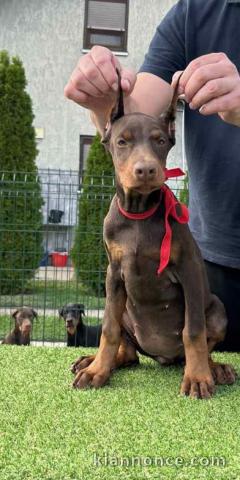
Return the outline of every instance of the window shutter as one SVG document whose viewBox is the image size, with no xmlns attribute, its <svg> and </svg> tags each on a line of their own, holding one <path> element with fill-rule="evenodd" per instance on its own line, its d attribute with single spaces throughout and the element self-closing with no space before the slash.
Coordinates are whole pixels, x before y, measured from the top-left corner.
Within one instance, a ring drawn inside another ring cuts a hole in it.
<svg viewBox="0 0 240 480">
<path fill-rule="evenodd" d="M 87 23 L 88 28 L 111 29 L 121 30 L 125 30 L 126 7 L 125 3 L 108 2 L 102 1 L 98 1 L 90 0 L 88 6 L 88 19 Z"/>
</svg>

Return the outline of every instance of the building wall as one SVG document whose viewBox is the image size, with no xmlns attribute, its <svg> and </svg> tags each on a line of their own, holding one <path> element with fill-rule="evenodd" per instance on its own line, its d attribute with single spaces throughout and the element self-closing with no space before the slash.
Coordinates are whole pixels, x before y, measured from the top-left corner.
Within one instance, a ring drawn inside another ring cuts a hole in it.
<svg viewBox="0 0 240 480">
<path fill-rule="evenodd" d="M 79 135 L 94 134 L 95 130 L 89 120 L 89 113 L 65 98 L 63 94 L 64 87 L 77 61 L 82 54 L 83 25 L 84 21 L 84 0 L 43 0 L 39 2 L 35 0 L 0 0 L 0 50 L 5 49 L 9 51 L 10 55 L 19 55 L 23 62 L 28 82 L 28 90 L 32 98 L 35 117 L 35 127 L 44 128 L 44 138 L 38 142 L 39 153 L 37 161 L 39 167 L 44 168 L 79 169 Z M 146 50 L 157 25 L 176 0 L 130 0 L 128 39 L 128 56 L 118 57 L 123 64 L 136 70 L 141 64 Z"/>
</svg>

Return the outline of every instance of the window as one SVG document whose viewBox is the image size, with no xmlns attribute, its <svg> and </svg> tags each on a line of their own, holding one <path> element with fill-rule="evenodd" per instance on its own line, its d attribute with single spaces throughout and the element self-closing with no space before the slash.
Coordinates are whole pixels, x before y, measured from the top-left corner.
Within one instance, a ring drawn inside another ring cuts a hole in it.
<svg viewBox="0 0 240 480">
<path fill-rule="evenodd" d="M 88 49 L 95 45 L 102 45 L 114 51 L 127 51 L 127 35 L 128 13 L 128 0 L 85 0 L 85 16 L 84 39 L 84 48 Z"/>
<path fill-rule="evenodd" d="M 80 180 L 83 176 L 84 172 L 86 168 L 86 162 L 90 147 L 93 140 L 94 136 L 86 135 L 80 135 L 80 150 L 79 169 L 79 174 Z"/>
</svg>

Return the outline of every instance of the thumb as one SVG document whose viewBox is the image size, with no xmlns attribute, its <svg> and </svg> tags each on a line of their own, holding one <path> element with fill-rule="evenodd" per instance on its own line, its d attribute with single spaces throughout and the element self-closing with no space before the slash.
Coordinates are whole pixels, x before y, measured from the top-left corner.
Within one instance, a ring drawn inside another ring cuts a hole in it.
<svg viewBox="0 0 240 480">
<path fill-rule="evenodd" d="M 132 91 L 136 82 L 137 77 L 135 72 L 132 70 L 124 68 L 122 66 L 118 60 L 114 55 L 112 58 L 112 62 L 115 68 L 119 70 L 121 77 L 121 86 L 123 90 L 126 95 L 129 95 Z"/>
<path fill-rule="evenodd" d="M 179 71 L 175 72 L 172 78 L 172 82 L 171 85 L 174 90 L 178 82 L 180 76 L 182 75 L 183 71 Z M 181 94 L 183 93 L 183 89 L 180 84 L 179 82 L 178 89 L 178 93 Z"/>
<path fill-rule="evenodd" d="M 130 95 L 134 88 L 136 82 L 137 76 L 135 72 L 131 70 L 127 69 L 123 69 L 121 72 L 121 85 L 123 90 L 126 95 Z"/>
</svg>

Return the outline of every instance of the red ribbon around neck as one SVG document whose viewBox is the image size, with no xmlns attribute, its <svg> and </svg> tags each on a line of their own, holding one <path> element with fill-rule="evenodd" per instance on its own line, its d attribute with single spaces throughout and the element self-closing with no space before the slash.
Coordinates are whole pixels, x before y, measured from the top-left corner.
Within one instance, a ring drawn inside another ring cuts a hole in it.
<svg viewBox="0 0 240 480">
<path fill-rule="evenodd" d="M 160 260 L 159 265 L 157 270 L 157 274 L 161 274 L 167 266 L 169 262 L 171 249 L 172 231 L 171 227 L 169 223 L 169 216 L 175 219 L 178 223 L 183 224 L 188 223 L 189 219 L 189 213 L 187 207 L 176 199 L 173 193 L 167 185 L 164 185 L 160 188 L 164 195 L 165 211 L 165 215 L 164 219 L 165 223 L 165 232 L 160 249 Z M 159 208 L 160 202 L 156 205 L 150 209 L 142 213 L 132 213 L 128 212 L 122 208 L 118 199 L 118 207 L 121 214 L 129 219 L 134 220 L 143 220 L 148 218 L 152 216 Z M 179 167 L 174 169 L 165 169 L 165 173 L 166 179 L 184 175 L 184 173 Z M 178 205 L 181 209 L 181 213 L 178 213 L 176 209 Z"/>
<path fill-rule="evenodd" d="M 157 210 L 159 208 L 160 202 L 156 205 L 150 209 L 142 213 L 132 213 L 128 212 L 121 207 L 119 200 L 117 200 L 118 204 L 118 208 L 122 215 L 129 219 L 134 220 L 143 220 L 148 218 L 152 216 Z"/>
</svg>

